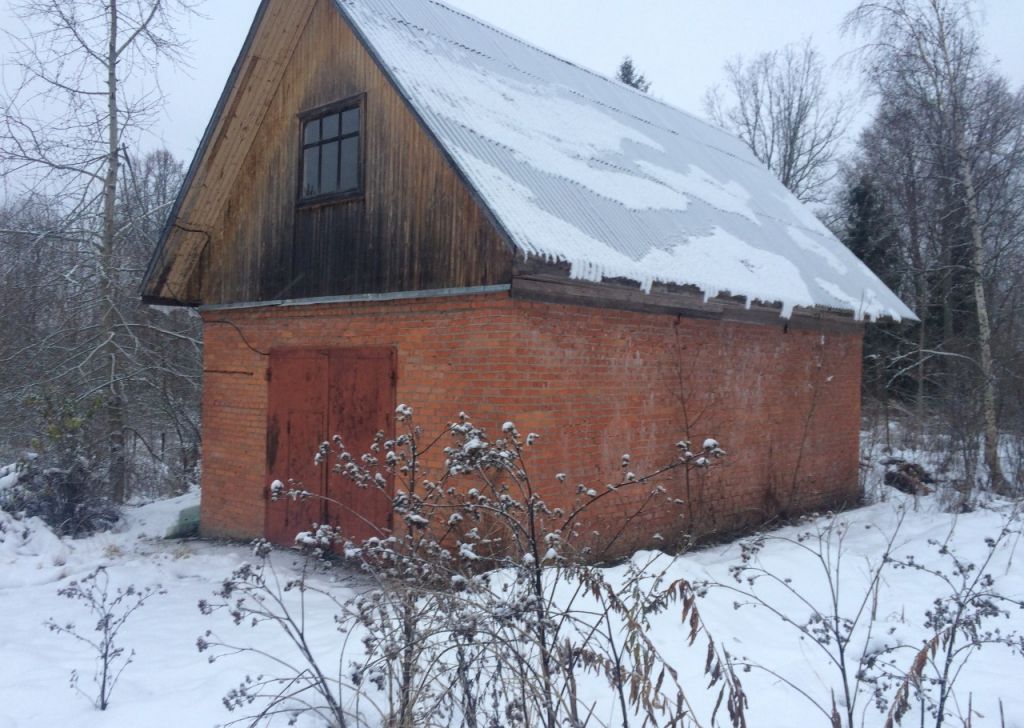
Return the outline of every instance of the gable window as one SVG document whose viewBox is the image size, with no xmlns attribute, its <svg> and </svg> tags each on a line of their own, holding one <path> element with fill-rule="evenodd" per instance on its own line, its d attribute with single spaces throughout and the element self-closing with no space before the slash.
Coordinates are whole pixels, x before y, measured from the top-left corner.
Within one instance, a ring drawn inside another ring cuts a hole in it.
<svg viewBox="0 0 1024 728">
<path fill-rule="evenodd" d="M 313 111 L 300 117 L 302 133 L 302 161 L 300 197 L 302 201 L 357 195 L 361 190 L 361 130 L 362 110 L 359 98 Z"/>
</svg>

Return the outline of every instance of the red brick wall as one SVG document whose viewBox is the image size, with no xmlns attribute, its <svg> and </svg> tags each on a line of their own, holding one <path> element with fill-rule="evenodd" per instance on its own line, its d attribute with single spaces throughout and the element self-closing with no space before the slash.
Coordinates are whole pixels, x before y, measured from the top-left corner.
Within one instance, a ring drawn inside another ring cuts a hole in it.
<svg viewBox="0 0 1024 728">
<path fill-rule="evenodd" d="M 692 478 L 688 489 L 678 476 L 665 483 L 687 503 L 678 508 L 659 507 L 646 513 L 621 547 L 649 545 L 655 532 L 669 539 L 684 531 L 712 532 L 759 524 L 780 513 L 851 501 L 857 496 L 861 334 L 784 330 L 784 322 L 769 326 L 521 301 L 504 293 L 475 296 L 205 312 L 202 530 L 209 536 L 251 537 L 262 532 L 267 484 L 265 434 L 267 413 L 266 352 L 277 347 L 394 346 L 398 354 L 397 400 L 414 407 L 417 422 L 432 434 L 463 410 L 496 437 L 504 420 L 541 435 L 528 460 L 532 481 L 544 488 L 550 500 L 569 504 L 577 482 L 598 489 L 621 478 L 620 455 L 630 453 L 634 472 L 641 474 L 673 460 L 676 442 L 689 435 L 698 448 L 706 436 L 718 439 L 729 454 L 722 467 L 707 477 Z M 642 494 L 604 500 L 596 515 L 607 532 Z M 560 471 L 569 477 L 563 486 L 553 478 Z"/>
</svg>

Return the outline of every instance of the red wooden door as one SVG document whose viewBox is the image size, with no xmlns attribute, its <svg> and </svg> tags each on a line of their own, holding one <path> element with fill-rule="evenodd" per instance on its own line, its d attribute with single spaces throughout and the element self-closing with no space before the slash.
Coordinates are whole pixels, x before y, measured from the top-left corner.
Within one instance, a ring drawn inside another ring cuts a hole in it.
<svg viewBox="0 0 1024 728">
<path fill-rule="evenodd" d="M 356 459 L 369 452 L 377 431 L 383 431 L 393 437 L 393 417 L 395 406 L 395 363 L 393 350 L 378 348 L 332 350 L 330 354 L 330 389 L 328 419 L 331 432 L 340 436 L 347 451 Z M 328 522 L 340 527 L 345 537 L 357 543 L 373 536 L 382 536 L 391 526 L 391 488 L 383 490 L 373 487 L 361 488 L 343 476 L 333 473 L 328 480 Z"/>
<path fill-rule="evenodd" d="M 357 542 L 390 529 L 390 494 L 376 489 L 361 489 L 343 476 L 330 472 L 333 458 L 319 466 L 314 459 L 319 444 L 336 434 L 340 435 L 348 452 L 357 458 L 368 451 L 377 430 L 393 433 L 395 371 L 393 350 L 387 349 L 347 349 L 325 350 L 302 349 L 271 352 L 270 364 L 267 443 L 268 463 L 268 482 L 279 479 L 287 485 L 292 480 L 315 496 L 304 501 L 282 500 L 268 504 L 265 528 L 267 538 L 278 544 L 291 545 L 297 533 L 310 529 L 313 523 L 329 523 L 340 526 L 345 537 Z M 335 500 L 337 504 L 324 502 L 322 495 Z"/>
<path fill-rule="evenodd" d="M 291 545 L 297 533 L 310 529 L 313 523 L 323 523 L 326 465 L 317 465 L 314 458 L 319 445 L 328 437 L 328 425 L 325 413 L 329 367 L 329 357 L 326 351 L 308 350 L 272 351 L 269 374 L 269 411 L 267 437 L 268 481 L 280 480 L 289 488 L 303 488 L 315 496 L 304 500 L 286 499 L 268 503 L 266 519 L 266 537 L 276 544 Z"/>
</svg>

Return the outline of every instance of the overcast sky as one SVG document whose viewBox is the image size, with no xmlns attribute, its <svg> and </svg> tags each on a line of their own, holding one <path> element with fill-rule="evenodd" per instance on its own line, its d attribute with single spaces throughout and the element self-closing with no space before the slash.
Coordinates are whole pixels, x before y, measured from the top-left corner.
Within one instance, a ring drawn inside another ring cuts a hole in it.
<svg viewBox="0 0 1024 728">
<path fill-rule="evenodd" d="M 448 0 L 452 4 L 575 63 L 611 76 L 624 54 L 633 55 L 637 66 L 653 83 L 652 94 L 688 111 L 702 113 L 701 100 L 707 87 L 721 80 L 723 62 L 739 54 L 747 56 L 811 36 L 829 62 L 838 62 L 855 45 L 837 32 L 844 14 L 856 4 L 856 0 Z M 192 70 L 167 69 L 162 75 L 162 84 L 169 100 L 164 120 L 145 143 L 155 147 L 162 144 L 187 161 L 191 159 L 258 6 L 258 0 L 209 0 L 200 8 L 204 17 L 195 17 L 182 33 L 192 39 Z M 1024 0 L 983 0 L 985 44 L 1015 87 L 1024 84 Z M 836 67 L 837 82 L 852 88 L 854 81 Z M 0 19 L 7 28 L 11 21 L 6 6 Z M 6 53 L 6 43 L 0 38 L 0 53 Z"/>
</svg>

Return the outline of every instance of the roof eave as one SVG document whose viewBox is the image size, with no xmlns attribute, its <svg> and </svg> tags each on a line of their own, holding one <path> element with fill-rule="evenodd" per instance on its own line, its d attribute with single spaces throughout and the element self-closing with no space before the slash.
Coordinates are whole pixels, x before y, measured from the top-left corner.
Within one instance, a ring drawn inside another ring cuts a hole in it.
<svg viewBox="0 0 1024 728">
<path fill-rule="evenodd" d="M 198 303 L 182 301 L 165 295 L 167 269 L 173 258 L 173 251 L 170 247 L 172 234 L 177 230 L 178 218 L 185 200 L 188 195 L 226 107 L 231 93 L 240 74 L 243 63 L 255 39 L 257 30 L 272 0 L 261 0 L 245 41 L 237 57 L 189 167 L 174 203 L 162 228 L 158 243 L 148 263 L 140 289 L 140 294 L 144 303 L 156 305 L 194 306 Z M 155 276 L 158 268 L 163 275 Z M 160 282 L 154 285 L 155 279 Z"/>
</svg>

